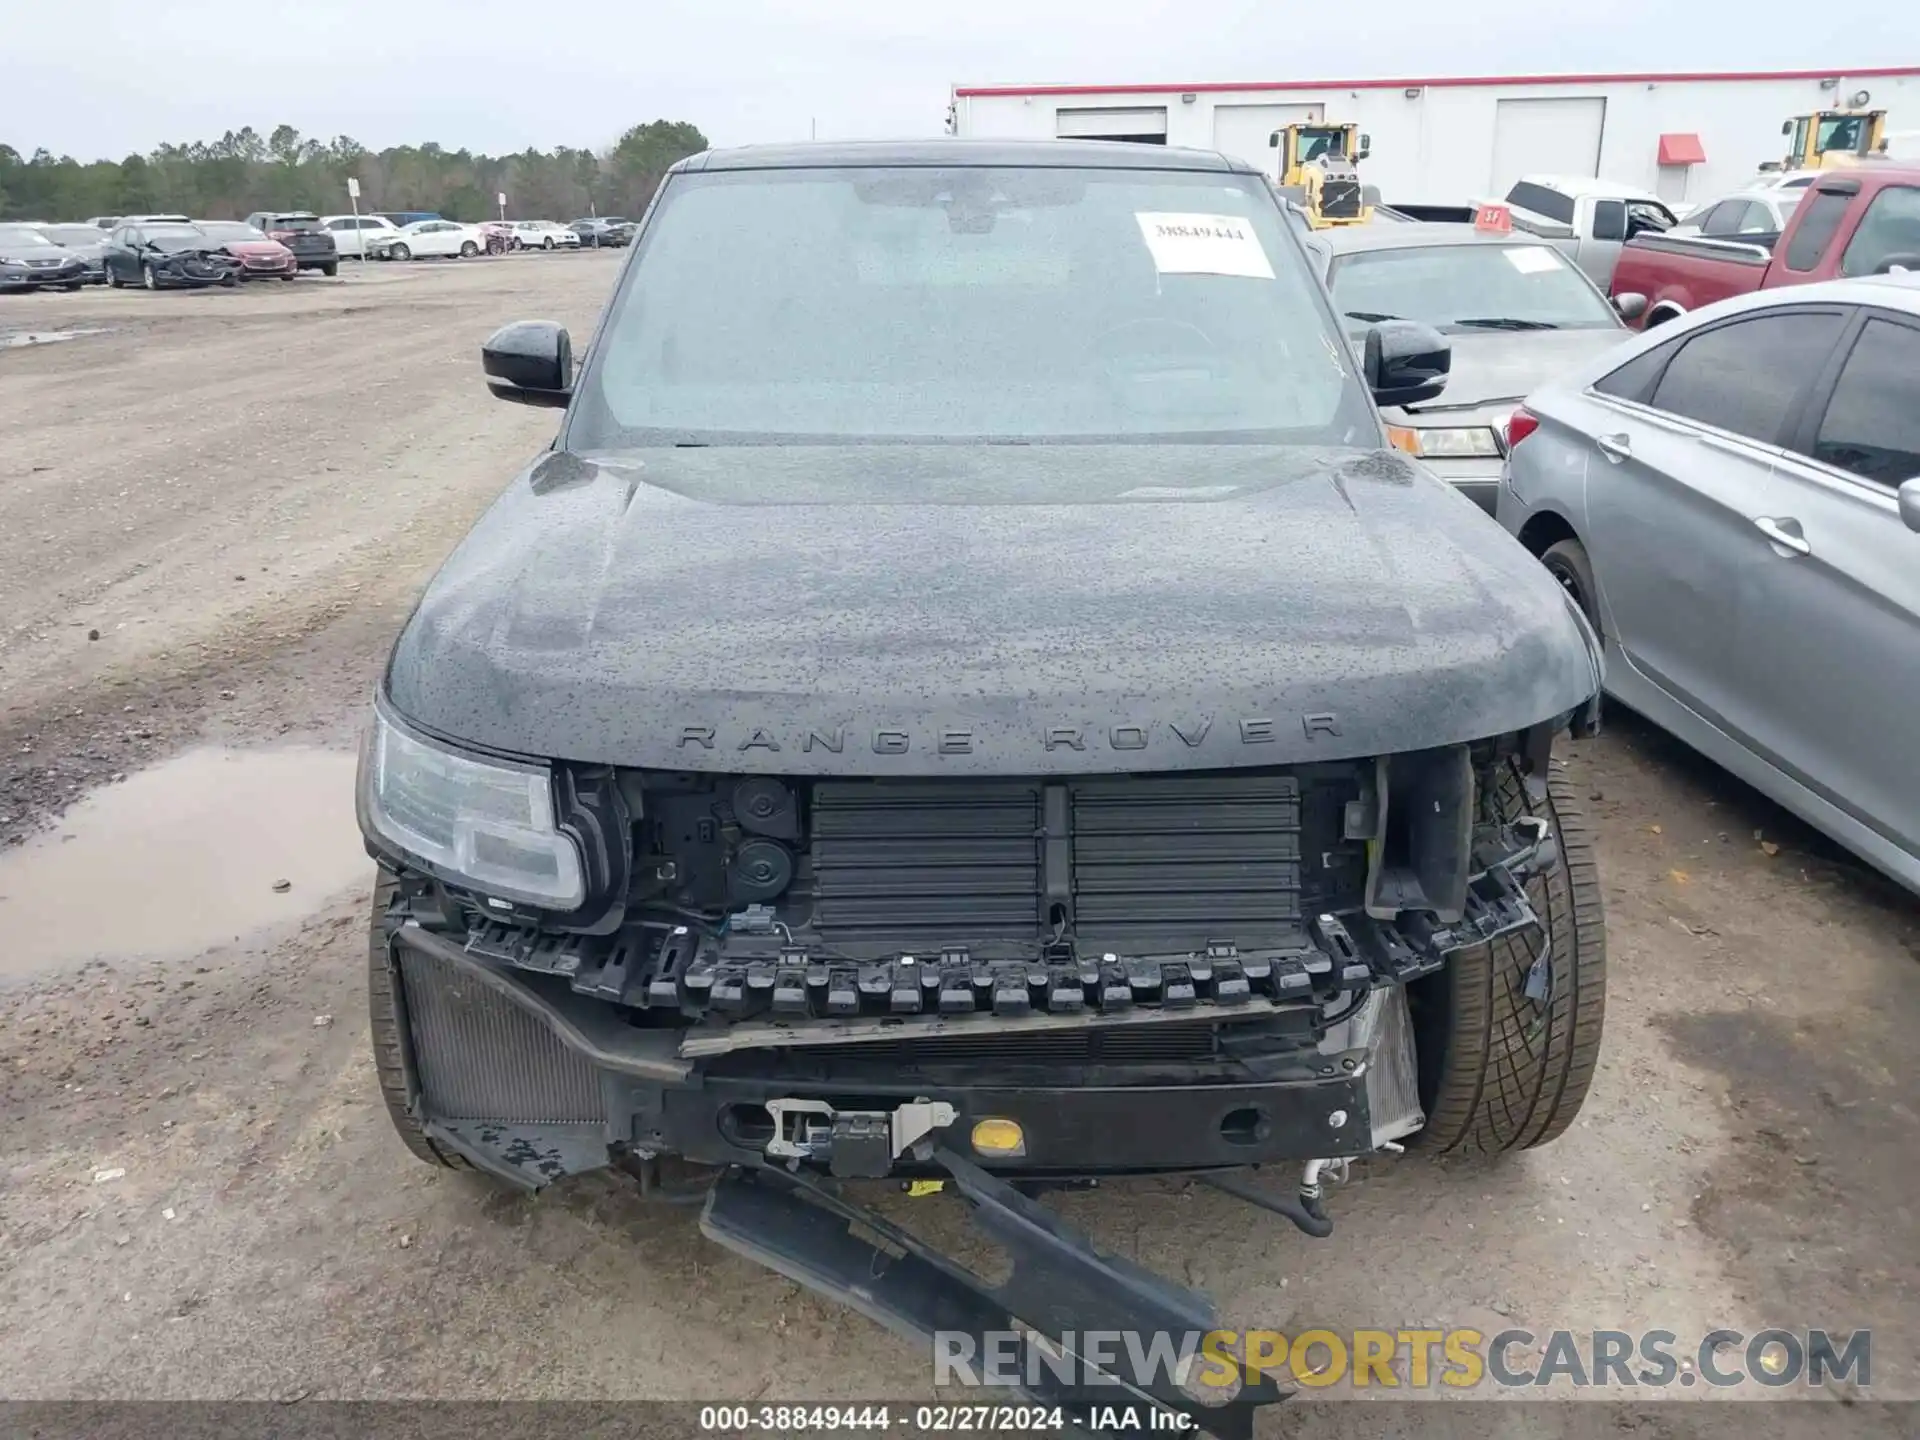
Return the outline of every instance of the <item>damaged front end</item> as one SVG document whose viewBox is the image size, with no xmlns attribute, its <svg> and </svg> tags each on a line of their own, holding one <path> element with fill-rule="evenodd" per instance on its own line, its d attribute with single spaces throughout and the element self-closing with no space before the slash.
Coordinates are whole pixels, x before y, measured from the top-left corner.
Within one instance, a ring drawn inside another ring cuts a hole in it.
<svg viewBox="0 0 1920 1440">
<path fill-rule="evenodd" d="M 408 727 L 383 704 L 362 761 L 361 824 L 385 873 L 374 954 L 394 999 L 408 1116 L 435 1145 L 520 1186 L 615 1164 L 652 1186 L 689 1164 L 717 1177 L 704 1197 L 706 1234 L 905 1333 L 1212 1329 L 1210 1301 L 1096 1251 L 1030 1196 L 1034 1187 L 1118 1175 L 1190 1174 L 1285 1216 L 1309 1235 L 1331 1231 L 1320 1185 L 1352 1158 L 1391 1149 L 1423 1124 L 1407 984 L 1438 971 L 1454 952 L 1538 924 L 1524 885 L 1555 862 L 1555 840 L 1545 820 L 1496 814 L 1489 776 L 1509 767 L 1540 783 L 1551 726 L 1475 744 L 1374 758 L 1219 772 L 981 779 L 791 777 L 532 764 L 456 751 Z M 847 1198 L 840 1182 L 873 1179 L 950 1184 L 1015 1261 L 1012 1279 L 992 1287 Z M 1193 1411 L 1206 1428 L 1235 1434 L 1265 1382 L 1225 1409 Z M 1192 1412 L 1192 1400 L 1146 1388 L 1142 1398 Z"/>
</svg>

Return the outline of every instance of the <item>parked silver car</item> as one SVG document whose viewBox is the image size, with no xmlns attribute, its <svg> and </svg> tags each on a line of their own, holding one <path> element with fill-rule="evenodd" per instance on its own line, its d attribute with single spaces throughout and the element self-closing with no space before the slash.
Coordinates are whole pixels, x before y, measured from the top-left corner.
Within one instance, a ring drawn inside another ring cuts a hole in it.
<svg viewBox="0 0 1920 1440">
<path fill-rule="evenodd" d="M 1557 249 L 1530 236 L 1484 233 L 1471 226 L 1446 222 L 1354 226 L 1313 232 L 1304 238 L 1357 351 L 1373 325 L 1397 318 L 1432 325 L 1452 342 L 1451 370 L 1442 396 L 1413 406 L 1383 407 L 1390 440 L 1492 513 L 1499 488 L 1508 418 L 1524 397 L 1545 382 L 1620 344 L 1630 335 L 1606 297 Z"/>
<path fill-rule="evenodd" d="M 1920 275 L 1896 275 L 1763 292 L 1704 307 L 1533 393 L 1511 426 L 1512 446 L 1496 514 L 1547 565 L 1601 631 L 1608 659 L 1607 690 L 1917 892 L 1920 885 L 1920 380 Z"/>
</svg>

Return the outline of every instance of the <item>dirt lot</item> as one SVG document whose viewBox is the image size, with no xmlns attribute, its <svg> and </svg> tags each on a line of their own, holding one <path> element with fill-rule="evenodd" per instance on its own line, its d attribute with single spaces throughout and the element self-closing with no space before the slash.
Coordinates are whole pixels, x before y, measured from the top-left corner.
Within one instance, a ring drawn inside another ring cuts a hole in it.
<svg viewBox="0 0 1920 1440">
<path fill-rule="evenodd" d="M 587 1179 L 528 1200 L 421 1167 L 392 1138 L 373 1086 L 360 991 L 368 865 L 355 850 L 345 781 L 356 716 L 418 583 L 552 427 L 552 414 L 490 402 L 477 376 L 477 343 L 497 322 L 537 314 L 589 328 L 618 259 L 595 254 L 411 267 L 232 293 L 0 297 L 0 840 L 28 839 L 0 863 L 0 1397 L 834 1398 L 925 1393 L 924 1355 L 701 1241 L 691 1212 L 642 1208 L 621 1182 Z M 1373 1163 L 1332 1198 L 1336 1235 L 1321 1243 L 1219 1195 L 1178 1185 L 1124 1185 L 1053 1201 L 1111 1248 L 1213 1291 L 1231 1323 L 1282 1327 L 1665 1328 L 1693 1338 L 1715 1327 L 1874 1328 L 1873 1394 L 1920 1399 L 1920 1114 L 1920 918 L 1912 905 L 1742 787 L 1624 715 L 1604 738 L 1571 749 L 1567 762 L 1600 819 L 1611 928 L 1611 1016 L 1598 1085 L 1580 1125 L 1553 1147 L 1490 1168 L 1409 1158 Z M 909 1223 L 952 1234 L 951 1201 L 896 1201 Z M 105 334 L 7 349 L 8 330 L 105 329 Z"/>
</svg>

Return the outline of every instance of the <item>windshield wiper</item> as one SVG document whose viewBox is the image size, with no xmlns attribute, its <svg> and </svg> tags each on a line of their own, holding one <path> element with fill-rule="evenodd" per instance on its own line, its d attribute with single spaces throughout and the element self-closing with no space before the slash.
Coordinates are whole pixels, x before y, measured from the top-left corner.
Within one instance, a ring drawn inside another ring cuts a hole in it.
<svg viewBox="0 0 1920 1440">
<path fill-rule="evenodd" d="M 1515 331 L 1553 330 L 1562 328 L 1558 323 L 1509 317 L 1480 317 L 1476 318 L 1455 319 L 1452 323 L 1456 326 Z"/>
<path fill-rule="evenodd" d="M 1353 310 L 1348 310 L 1343 312 L 1347 317 L 1354 318 L 1369 322 L 1380 322 L 1404 319 L 1398 315 L 1377 312 Z"/>
</svg>

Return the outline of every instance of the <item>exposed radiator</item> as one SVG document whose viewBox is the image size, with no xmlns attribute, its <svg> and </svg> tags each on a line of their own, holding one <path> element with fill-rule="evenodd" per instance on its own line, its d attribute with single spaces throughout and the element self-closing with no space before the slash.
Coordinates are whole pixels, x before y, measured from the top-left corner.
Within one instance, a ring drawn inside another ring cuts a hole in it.
<svg viewBox="0 0 1920 1440">
<path fill-rule="evenodd" d="M 1289 775 L 1249 774 L 1235 776 L 1098 778 L 1044 783 L 905 782 L 822 783 L 812 788 L 813 929 L 828 945 L 856 955 L 908 952 L 937 957 L 943 946 L 965 946 L 974 956 L 1030 958 L 1057 933 L 1072 933 L 1082 952 L 1108 950 L 1125 955 L 1189 953 L 1217 940 L 1247 951 L 1301 946 L 1301 809 L 1299 784 Z"/>
<path fill-rule="evenodd" d="M 555 1039 L 547 1027 L 485 984 L 441 961 L 401 946 L 402 980 L 416 1067 L 428 1111 L 438 1119 L 492 1121 L 507 1124 L 553 1124 L 601 1120 L 605 1110 L 593 1066 Z"/>
<path fill-rule="evenodd" d="M 971 942 L 982 951 L 998 940 L 1031 949 L 1039 927 L 1039 789 L 1038 785 L 964 782 L 820 784 L 813 789 L 812 852 L 816 929 L 834 942 L 850 946 L 935 950 L 943 943 Z"/>
<path fill-rule="evenodd" d="M 1300 943 L 1300 811 L 1298 783 L 1289 775 L 1089 782 L 1071 786 L 1073 880 L 1079 937 L 1086 944 L 1132 955 L 1187 950 L 1208 940 L 1234 941 L 1242 950 L 1289 947 Z"/>
</svg>

